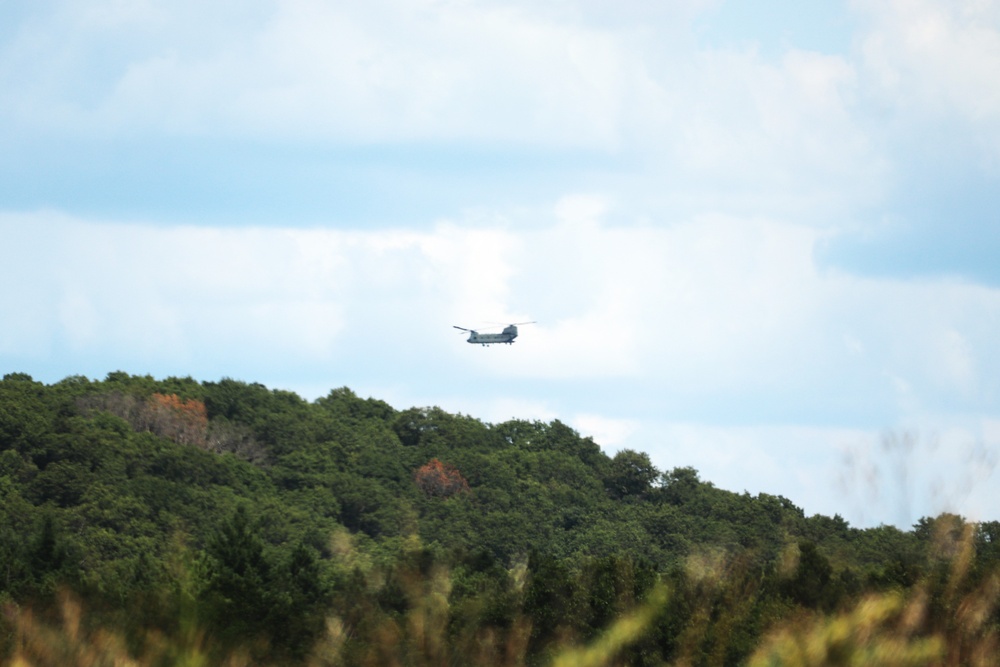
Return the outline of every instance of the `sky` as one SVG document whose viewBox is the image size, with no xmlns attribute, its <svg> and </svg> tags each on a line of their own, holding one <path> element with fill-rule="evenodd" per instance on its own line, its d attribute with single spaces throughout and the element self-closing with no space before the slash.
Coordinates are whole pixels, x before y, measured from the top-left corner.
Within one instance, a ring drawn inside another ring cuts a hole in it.
<svg viewBox="0 0 1000 667">
<path fill-rule="evenodd" d="M 625 448 L 646 452 L 661 471 L 689 465 L 721 489 L 786 496 L 808 514 L 841 515 L 856 526 L 911 525 L 920 517 L 954 510 L 973 520 L 1000 520 L 1000 194 L 1000 3 L 995 0 L 742 1 L 734 0 L 341 0 L 11 0 L 0 7 L 0 373 L 22 372 L 49 384 L 77 374 L 100 380 L 110 372 L 258 382 L 314 400 L 341 386 L 401 408 L 435 406 L 495 423 L 513 419 L 563 421 L 613 454 Z M 528 320 L 514 346 L 470 346 L 453 326 L 479 329 Z"/>
</svg>

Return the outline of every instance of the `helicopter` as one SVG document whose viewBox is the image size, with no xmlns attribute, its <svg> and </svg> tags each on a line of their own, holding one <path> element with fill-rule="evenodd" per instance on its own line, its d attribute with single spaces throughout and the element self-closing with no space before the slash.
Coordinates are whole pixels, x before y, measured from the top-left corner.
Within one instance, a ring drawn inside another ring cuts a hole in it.
<svg viewBox="0 0 1000 667">
<path fill-rule="evenodd" d="M 518 325 L 532 324 L 536 322 L 521 322 L 507 325 L 500 333 L 488 333 L 482 334 L 475 330 L 453 325 L 453 328 L 469 332 L 468 343 L 479 344 L 488 346 L 495 343 L 501 343 L 512 344 L 518 335 Z"/>
</svg>

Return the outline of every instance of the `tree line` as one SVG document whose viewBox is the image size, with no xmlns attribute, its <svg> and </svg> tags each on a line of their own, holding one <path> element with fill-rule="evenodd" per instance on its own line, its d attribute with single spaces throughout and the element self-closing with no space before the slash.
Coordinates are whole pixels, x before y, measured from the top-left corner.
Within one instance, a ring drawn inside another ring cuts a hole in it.
<svg viewBox="0 0 1000 667">
<path fill-rule="evenodd" d="M 612 652 L 617 664 L 744 664 L 772 629 L 797 616 L 841 614 L 869 596 L 920 591 L 927 608 L 920 632 L 933 633 L 956 603 L 993 584 L 1000 551 L 1000 523 L 971 523 L 953 514 L 923 519 L 907 532 L 888 526 L 858 530 L 839 517 L 807 516 L 785 497 L 720 490 L 688 466 L 659 471 L 645 453 L 625 450 L 611 456 L 563 423 L 517 420 L 494 424 L 432 407 L 403 409 L 339 388 L 314 401 L 255 383 L 135 376 L 116 371 L 100 381 L 76 376 L 48 385 L 23 374 L 7 374 L 0 383 L 0 602 L 7 611 L 0 621 L 0 654 L 34 664 L 68 664 L 31 643 L 46 628 L 63 628 L 59 641 L 41 644 L 73 647 L 66 616 L 73 603 L 85 608 L 85 627 L 120 639 L 122 654 L 169 660 L 170 651 L 200 651 L 212 659 L 238 654 L 261 664 L 547 664 L 568 647 L 600 641 L 623 619 L 657 600 L 641 631 Z M 977 633 L 993 637 L 998 621 L 995 600 L 987 602 Z"/>
</svg>

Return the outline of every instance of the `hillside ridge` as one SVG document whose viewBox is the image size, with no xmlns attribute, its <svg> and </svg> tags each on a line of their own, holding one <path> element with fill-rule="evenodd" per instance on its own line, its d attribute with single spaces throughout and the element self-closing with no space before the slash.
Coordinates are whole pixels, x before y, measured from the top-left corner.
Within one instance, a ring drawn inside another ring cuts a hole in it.
<svg viewBox="0 0 1000 667">
<path fill-rule="evenodd" d="M 562 422 L 515 420 L 492 424 L 432 407 L 398 410 L 381 400 L 360 397 L 344 386 L 310 402 L 290 392 L 227 378 L 212 383 L 173 377 L 160 380 L 115 371 L 99 382 L 75 375 L 47 386 L 24 374 L 6 374 L 0 386 L 0 597 L 19 604 L 49 600 L 65 586 L 104 608 L 151 599 L 176 586 L 179 563 L 187 563 L 207 621 L 228 643 L 265 633 L 290 656 L 317 636 L 323 615 L 363 588 L 388 613 L 407 609 L 405 585 L 393 594 L 392 574 L 415 569 L 429 576 L 434 562 L 465 573 L 453 604 L 489 593 L 507 627 L 519 613 L 533 617 L 536 630 L 552 604 L 569 606 L 575 590 L 592 587 L 602 567 L 632 583 L 611 596 L 620 600 L 641 598 L 656 580 L 687 575 L 694 559 L 724 562 L 769 584 L 758 594 L 771 612 L 796 606 L 829 611 L 867 591 L 913 586 L 932 566 L 928 549 L 944 524 L 957 535 L 970 528 L 982 558 L 996 559 L 997 522 L 970 524 L 953 515 L 923 519 L 909 532 L 889 526 L 857 530 L 840 517 L 807 516 L 786 497 L 719 490 L 688 466 L 660 472 L 645 453 L 625 449 L 612 456 Z M 531 581 L 561 581 L 565 593 L 546 593 L 515 583 L 526 573 Z M 590 610 L 580 622 L 595 629 L 614 616 Z M 546 637 L 556 637 L 559 624 L 551 618 Z"/>
</svg>

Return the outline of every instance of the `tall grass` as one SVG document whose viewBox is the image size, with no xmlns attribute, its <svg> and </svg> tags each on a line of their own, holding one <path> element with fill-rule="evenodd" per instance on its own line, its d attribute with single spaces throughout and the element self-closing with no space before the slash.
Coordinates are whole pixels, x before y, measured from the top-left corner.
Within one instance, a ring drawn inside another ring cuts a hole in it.
<svg viewBox="0 0 1000 667">
<path fill-rule="evenodd" d="M 971 528 L 957 535 L 942 530 L 931 557 L 939 566 L 914 587 L 865 596 L 837 612 L 825 614 L 798 608 L 771 624 L 746 662 L 747 667 L 877 666 L 882 667 L 983 667 L 1000 664 L 1000 646 L 997 633 L 1000 580 L 996 573 L 975 572 Z M 629 647 L 648 639 L 674 595 L 663 583 L 656 585 L 643 601 L 621 614 L 588 643 L 575 641 L 569 636 L 544 656 L 529 656 L 530 623 L 522 614 L 506 627 L 458 620 L 451 605 L 452 579 L 447 569 L 436 565 L 422 572 L 414 567 L 399 576 L 408 605 L 402 614 L 379 613 L 373 606 L 353 620 L 328 617 L 325 632 L 306 657 L 294 664 L 315 667 L 350 665 L 400 667 L 492 666 L 513 667 L 551 663 L 552 667 L 598 667 L 630 664 Z M 55 613 L 47 618 L 31 610 L 5 609 L 15 631 L 14 649 L 3 664 L 13 667 L 207 667 L 211 665 L 238 667 L 262 664 L 252 648 L 222 651 L 192 619 L 180 619 L 171 635 L 149 630 L 139 641 L 127 641 L 124 631 L 90 622 L 80 601 L 63 593 Z M 738 568 L 691 562 L 692 576 L 700 578 L 705 601 L 712 597 L 721 604 L 699 606 L 678 633 L 678 649 L 671 665 L 689 667 L 733 664 L 735 658 L 725 649 L 734 627 L 759 593 Z M 647 651 L 641 659 L 642 665 L 657 664 Z"/>
<path fill-rule="evenodd" d="M 8 664 L 12 667 L 167 667 L 208 667 L 213 664 L 227 667 L 248 667 L 251 663 L 245 651 L 234 652 L 220 659 L 212 651 L 203 631 L 196 629 L 192 632 L 181 631 L 170 637 L 152 631 L 146 634 L 140 650 L 131 649 L 123 631 L 105 627 L 90 627 L 80 602 L 75 596 L 64 592 L 60 596 L 56 618 L 45 619 L 31 610 L 17 610 L 9 607 L 5 612 L 15 618 L 15 651 Z"/>
<path fill-rule="evenodd" d="M 996 571 L 973 575 L 974 547 L 974 524 L 964 524 L 956 531 L 956 522 L 947 518 L 938 521 L 930 555 L 931 572 L 913 588 L 864 597 L 850 609 L 836 614 L 807 616 L 783 622 L 765 638 L 748 663 L 748 667 L 878 666 L 897 667 L 948 666 L 988 667 L 1000 664 L 1000 645 L 998 641 L 998 603 L 1000 599 L 1000 578 Z"/>
</svg>

